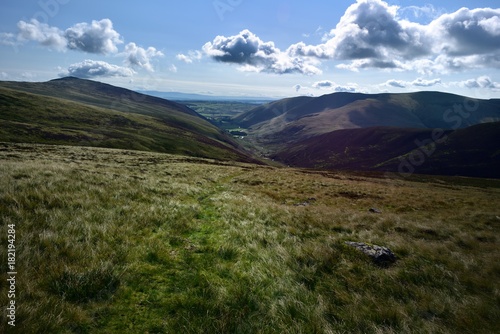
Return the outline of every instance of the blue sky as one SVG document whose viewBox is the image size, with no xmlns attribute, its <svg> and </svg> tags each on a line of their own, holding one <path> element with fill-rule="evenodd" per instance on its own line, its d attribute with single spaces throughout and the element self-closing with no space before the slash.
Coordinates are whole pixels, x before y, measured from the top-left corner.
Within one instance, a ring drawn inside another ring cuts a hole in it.
<svg viewBox="0 0 500 334">
<path fill-rule="evenodd" d="M 140 89 L 221 95 L 282 97 L 302 95 L 320 95 L 337 91 L 345 91 L 373 93 L 430 90 L 449 92 L 480 98 L 500 98 L 500 7 L 497 0 L 467 1 L 360 0 L 316 1 L 211 0 L 189 1 L 149 1 L 43 0 L 35 1 L 3 0 L 0 6 L 0 80 L 44 81 L 67 75 L 74 75 L 134 89 Z"/>
</svg>

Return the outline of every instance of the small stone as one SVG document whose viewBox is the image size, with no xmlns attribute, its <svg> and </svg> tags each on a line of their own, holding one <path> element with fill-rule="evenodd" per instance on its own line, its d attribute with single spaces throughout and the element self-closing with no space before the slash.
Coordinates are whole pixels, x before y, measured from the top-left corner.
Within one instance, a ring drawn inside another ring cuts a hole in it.
<svg viewBox="0 0 500 334">
<path fill-rule="evenodd" d="M 397 259 L 395 255 L 389 248 L 381 246 L 373 245 L 369 245 L 365 243 L 357 242 L 345 242 L 346 244 L 351 246 L 361 251 L 365 254 L 372 258 L 375 263 L 376 264 L 384 267 L 394 263 Z"/>
<path fill-rule="evenodd" d="M 377 214 L 381 214 L 382 213 L 379 209 L 375 208 L 371 208 L 370 207 L 369 212 Z"/>
</svg>

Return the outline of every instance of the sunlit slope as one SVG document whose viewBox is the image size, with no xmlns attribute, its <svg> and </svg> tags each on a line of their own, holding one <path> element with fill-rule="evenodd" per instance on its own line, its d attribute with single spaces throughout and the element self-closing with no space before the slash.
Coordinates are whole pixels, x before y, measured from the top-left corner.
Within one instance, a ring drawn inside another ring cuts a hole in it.
<svg viewBox="0 0 500 334">
<path fill-rule="evenodd" d="M 299 140 L 340 129 L 363 128 L 379 126 L 384 126 L 406 128 L 433 128 L 456 129 L 486 122 L 500 121 L 500 100 L 488 100 L 472 99 L 457 95 L 435 92 L 420 92 L 403 94 L 379 94 L 335 93 L 314 98 L 308 97 L 300 97 L 280 100 L 251 110 L 235 118 L 236 122 L 250 129 L 252 134 L 268 145 Z"/>
<path fill-rule="evenodd" d="M 231 138 L 192 110 L 174 102 L 135 93 L 124 89 L 86 80 L 67 78 L 44 83 L 24 83 L 0 82 L 0 141 L 65 144 L 123 148 L 172 153 L 221 159 L 232 159 L 246 161 L 252 160 L 247 153 L 242 152 Z"/>
</svg>

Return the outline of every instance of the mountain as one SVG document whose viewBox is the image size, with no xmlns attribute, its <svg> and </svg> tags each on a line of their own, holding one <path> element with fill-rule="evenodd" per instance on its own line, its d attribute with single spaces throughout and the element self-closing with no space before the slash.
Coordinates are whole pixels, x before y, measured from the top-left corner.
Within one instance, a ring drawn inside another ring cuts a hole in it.
<svg viewBox="0 0 500 334">
<path fill-rule="evenodd" d="M 435 92 L 420 92 L 404 94 L 379 94 L 335 93 L 314 98 L 310 97 L 298 97 L 276 101 L 266 105 L 260 106 L 236 117 L 234 121 L 241 126 L 246 128 L 264 144 L 270 145 L 307 138 L 330 132 L 334 130 L 383 126 L 406 128 L 439 128 L 448 129 L 463 128 L 485 122 L 500 121 L 500 100 L 486 100 L 472 99 L 457 95 Z"/>
<path fill-rule="evenodd" d="M 314 168 L 395 171 L 402 170 L 421 173 L 500 177 L 499 159 L 500 141 L 500 99 L 487 100 L 473 99 L 457 95 L 434 92 L 420 92 L 405 94 L 379 94 L 337 93 L 315 97 L 299 97 L 280 100 L 257 107 L 234 118 L 234 122 L 245 128 L 248 135 L 246 140 L 263 154 L 288 165 Z M 408 157 L 420 157 L 418 143 L 431 141 L 436 130 L 446 136 L 429 157 L 425 155 L 425 162 L 402 166 Z"/>
<path fill-rule="evenodd" d="M 243 161 L 255 161 L 248 152 L 243 151 L 232 138 L 191 109 L 181 104 L 106 84 L 72 77 L 68 77 L 41 83 L 13 82 L 0 82 L 0 141 L 65 144 L 119 148 L 127 148 L 220 159 Z"/>
</svg>

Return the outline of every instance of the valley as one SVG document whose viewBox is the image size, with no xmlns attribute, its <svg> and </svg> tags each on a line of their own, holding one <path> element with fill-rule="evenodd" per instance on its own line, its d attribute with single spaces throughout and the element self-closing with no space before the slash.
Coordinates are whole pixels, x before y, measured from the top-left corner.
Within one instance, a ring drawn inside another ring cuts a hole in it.
<svg viewBox="0 0 500 334">
<path fill-rule="evenodd" d="M 369 96 L 348 94 L 293 98 L 257 105 L 247 102 L 190 101 L 187 105 L 88 80 L 64 78 L 42 83 L 0 82 L 0 217 L 4 231 L 15 231 L 16 263 L 15 304 L 16 328 L 3 321 L 0 332 L 27 333 L 417 333 L 492 333 L 500 331 L 498 240 L 500 228 L 499 100 L 466 100 L 462 97 L 430 93 L 422 94 Z M 361 243 L 369 248 L 385 247 L 394 255 L 392 262 L 381 264 L 350 245 Z M 1 293 L 0 304 L 7 305 L 11 296 Z M 2 245 L 11 242 L 7 232 L 0 235 Z M 0 257 L 8 259 L 8 248 L 1 248 Z M 9 272 L 8 262 L 1 261 L 1 271 Z"/>
</svg>

